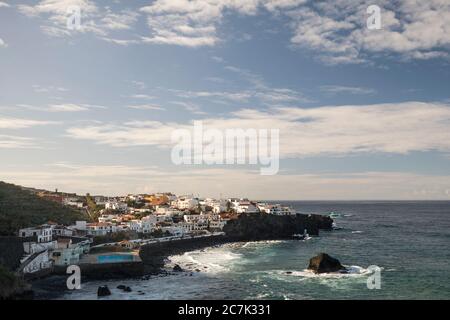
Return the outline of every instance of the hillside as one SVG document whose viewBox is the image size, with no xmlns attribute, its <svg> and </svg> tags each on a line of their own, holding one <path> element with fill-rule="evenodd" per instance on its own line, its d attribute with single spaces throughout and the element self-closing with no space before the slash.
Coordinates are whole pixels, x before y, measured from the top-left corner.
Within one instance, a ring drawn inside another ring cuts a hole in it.
<svg viewBox="0 0 450 320">
<path fill-rule="evenodd" d="M 24 188 L 11 184 L 0 181 L 0 236 L 11 235 L 15 235 L 17 231 L 21 228 L 33 226 L 45 223 L 49 221 L 65 224 L 70 224 L 77 220 L 87 220 L 86 215 L 79 211 L 66 207 L 54 202 L 41 198 Z"/>
</svg>

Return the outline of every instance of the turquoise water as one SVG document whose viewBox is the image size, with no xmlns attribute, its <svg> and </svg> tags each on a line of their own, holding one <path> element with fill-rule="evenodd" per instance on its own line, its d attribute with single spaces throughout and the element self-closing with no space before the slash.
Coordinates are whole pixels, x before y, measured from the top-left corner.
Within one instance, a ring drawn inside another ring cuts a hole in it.
<svg viewBox="0 0 450 320">
<path fill-rule="evenodd" d="M 275 241 L 227 244 L 223 246 L 190 252 L 180 256 L 171 257 L 167 265 L 169 270 L 176 262 L 189 272 L 167 276 L 157 276 L 147 280 L 110 281 L 106 283 L 113 289 L 119 284 L 125 284 L 133 288 L 133 293 L 124 293 L 119 290 L 112 290 L 112 295 L 107 299 L 450 299 L 450 202 L 286 202 L 303 213 L 340 213 L 340 218 L 334 219 L 341 230 L 326 232 L 308 241 Z M 339 259 L 344 265 L 352 266 L 353 274 L 341 276 L 331 275 L 315 276 L 305 271 L 310 258 L 320 252 L 325 252 Z M 104 283 L 84 283 L 83 289 L 63 297 L 69 299 L 96 299 L 97 286 Z M 381 289 L 368 290 L 367 285 L 368 274 L 366 269 L 370 264 L 381 267 Z"/>
<path fill-rule="evenodd" d="M 108 263 L 123 262 L 127 262 L 134 261 L 134 257 L 133 255 L 123 254 L 118 254 L 114 255 L 102 255 L 97 257 L 97 261 L 100 263 Z"/>
</svg>

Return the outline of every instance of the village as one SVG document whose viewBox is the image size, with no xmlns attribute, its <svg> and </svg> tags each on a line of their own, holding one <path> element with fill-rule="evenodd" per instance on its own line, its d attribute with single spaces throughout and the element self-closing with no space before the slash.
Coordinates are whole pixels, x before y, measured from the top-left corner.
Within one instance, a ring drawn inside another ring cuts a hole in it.
<svg viewBox="0 0 450 320">
<path fill-rule="evenodd" d="M 142 245 L 156 242 L 171 241 L 197 237 L 210 237 L 223 234 L 223 228 L 229 220 L 238 218 L 240 214 L 255 213 L 278 215 L 296 215 L 295 211 L 288 207 L 277 204 L 272 204 L 237 198 L 219 199 L 207 198 L 203 199 L 189 195 L 177 196 L 171 193 L 143 194 L 130 194 L 126 196 L 114 197 L 69 194 L 56 191 L 52 192 L 35 190 L 37 196 L 86 213 L 90 221 L 83 220 L 77 221 L 72 225 L 61 225 L 51 221 L 42 225 L 20 229 L 17 235 L 22 238 L 25 255 L 21 260 L 20 272 L 28 275 L 44 273 L 55 267 L 74 265 L 85 263 L 108 263 L 139 260 L 136 250 Z M 135 254 L 109 256 L 92 254 L 99 252 L 108 252 L 107 248 L 115 246 Z"/>
</svg>

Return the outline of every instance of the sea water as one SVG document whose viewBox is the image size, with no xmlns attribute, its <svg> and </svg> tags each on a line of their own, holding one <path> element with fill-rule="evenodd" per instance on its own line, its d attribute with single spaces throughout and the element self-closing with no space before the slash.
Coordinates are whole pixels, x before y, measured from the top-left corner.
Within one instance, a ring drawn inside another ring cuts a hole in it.
<svg viewBox="0 0 450 320">
<path fill-rule="evenodd" d="M 186 271 L 166 276 L 154 276 L 147 280 L 121 280 L 82 283 L 82 289 L 63 295 L 61 299 L 97 299 L 96 292 L 99 285 L 108 284 L 113 294 L 105 299 L 450 299 L 450 201 L 435 202 L 282 202 L 301 212 L 323 214 L 334 212 L 341 215 L 335 221 L 340 230 L 332 231 L 321 231 L 320 236 L 307 241 L 273 241 L 233 243 L 190 252 L 169 258 L 166 266 L 169 271 L 177 263 Z M 326 274 L 316 275 L 306 270 L 310 258 L 322 251 L 338 259 L 350 269 L 349 274 Z M 367 267 L 373 265 L 381 267 L 381 289 L 367 289 L 367 279 L 371 274 Z M 128 294 L 116 288 L 120 283 L 129 286 L 134 290 Z"/>
</svg>

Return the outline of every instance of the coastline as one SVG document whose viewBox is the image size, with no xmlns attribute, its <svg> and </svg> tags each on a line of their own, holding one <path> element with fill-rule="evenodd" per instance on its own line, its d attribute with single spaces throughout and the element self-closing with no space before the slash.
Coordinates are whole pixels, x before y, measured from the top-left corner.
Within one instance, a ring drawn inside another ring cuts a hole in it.
<svg viewBox="0 0 450 320">
<path fill-rule="evenodd" d="M 225 234 L 215 235 L 207 237 L 196 237 L 146 244 L 141 246 L 139 252 L 140 262 L 122 262 L 99 264 L 80 264 L 82 281 L 106 280 L 115 279 L 143 279 L 156 275 L 167 275 L 168 271 L 163 269 L 169 256 L 177 255 L 196 250 L 234 242 L 266 241 L 271 240 L 292 240 L 292 235 L 300 233 L 307 229 L 311 235 L 319 236 L 319 230 L 331 230 L 333 221 L 329 216 L 317 215 L 308 215 L 298 214 L 294 217 L 286 216 L 273 217 L 262 215 L 246 215 L 229 222 L 224 229 Z M 32 288 L 37 291 L 36 299 L 58 298 L 68 291 L 66 287 L 66 267 L 55 267 L 51 275 L 32 282 Z M 50 289 L 49 296 L 44 293 Z"/>
</svg>

